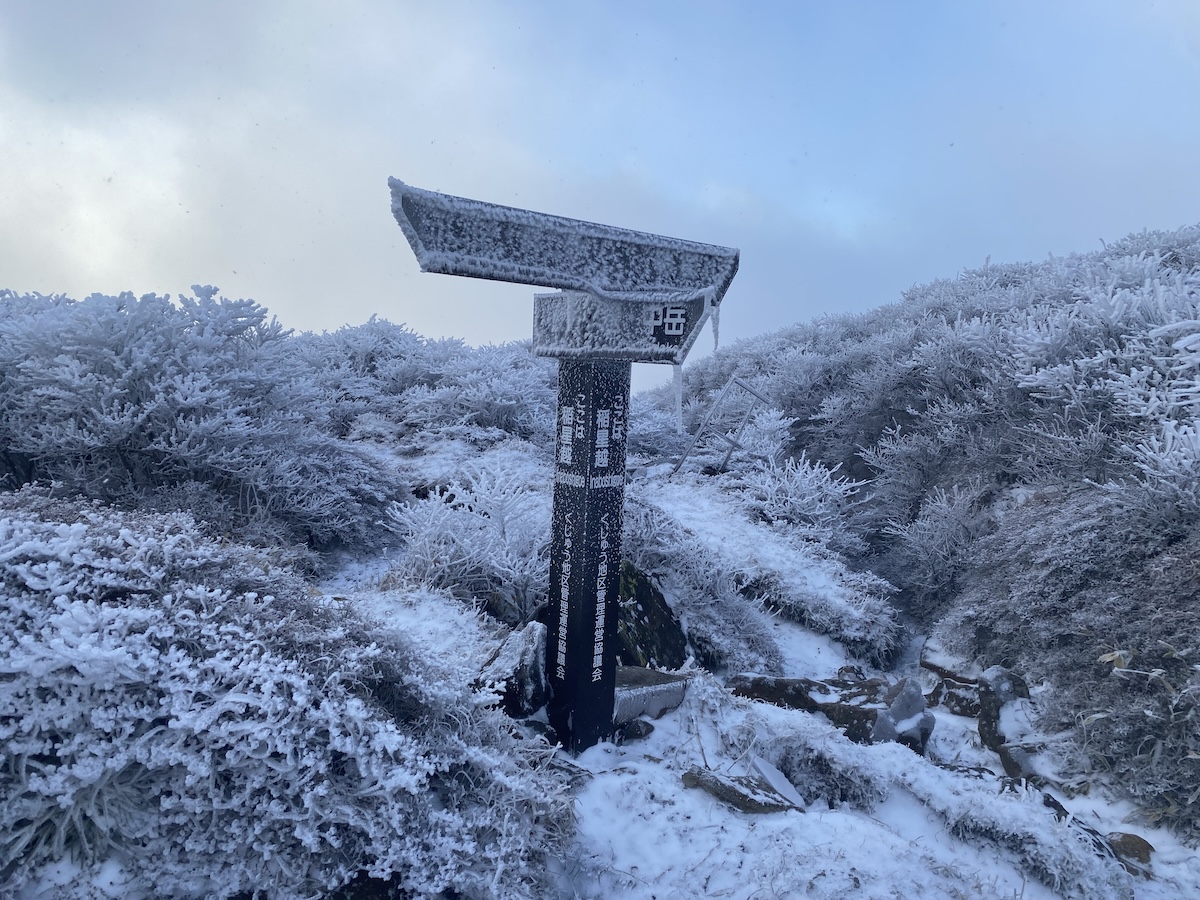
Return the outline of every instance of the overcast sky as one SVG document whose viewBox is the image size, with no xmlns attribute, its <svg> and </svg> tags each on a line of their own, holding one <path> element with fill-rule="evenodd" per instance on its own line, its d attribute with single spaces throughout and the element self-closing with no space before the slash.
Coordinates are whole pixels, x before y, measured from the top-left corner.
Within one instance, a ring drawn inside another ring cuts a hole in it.
<svg viewBox="0 0 1200 900">
<path fill-rule="evenodd" d="M 378 315 L 431 336 L 458 336 L 475 345 L 529 337 L 533 288 L 421 274 L 389 210 L 388 175 L 423 188 L 741 249 L 741 270 L 723 304 L 722 339 L 744 337 L 831 312 L 862 310 L 898 299 L 909 286 L 983 264 L 1091 250 L 1128 232 L 1200 223 L 1200 3 L 1086 0 L 730 2 L 301 0 L 204 2 L 6 0 L 0 7 L 0 287 L 47 293 L 186 292 L 192 283 L 216 284 L 227 297 L 253 297 L 294 329 L 330 330 Z"/>
</svg>

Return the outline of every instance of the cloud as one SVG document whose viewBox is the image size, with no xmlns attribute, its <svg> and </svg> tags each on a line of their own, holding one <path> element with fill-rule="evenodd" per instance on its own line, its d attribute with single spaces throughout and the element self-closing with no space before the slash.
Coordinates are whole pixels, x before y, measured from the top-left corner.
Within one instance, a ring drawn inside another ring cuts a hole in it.
<svg viewBox="0 0 1200 900">
<path fill-rule="evenodd" d="M 1142 226 L 1171 227 L 1197 219 L 1200 185 L 1186 177 L 1200 132 L 1200 61 L 1188 44 L 1200 30 L 1193 3 L 1160 4 L 1144 18 L 1119 5 L 960 7 L 939 16 L 885 8 L 875 16 L 837 5 L 745 9 L 733 4 L 604 6 L 299 0 L 178 5 L 117 0 L 103 6 L 81 1 L 70 5 L 20 4 L 0 11 L 0 246 L 10 249 L 5 285 L 24 290 L 178 292 L 194 282 L 218 284 L 227 295 L 255 297 L 295 328 L 331 329 L 379 314 L 433 336 L 458 335 L 475 344 L 529 336 L 532 288 L 420 274 L 388 207 L 387 176 L 436 190 L 742 249 L 744 261 L 721 320 L 725 337 L 744 336 L 829 312 L 860 310 L 897 299 L 912 282 L 952 276 L 964 266 L 1083 249 Z"/>
<path fill-rule="evenodd" d="M 527 336 L 529 328 L 514 329 L 502 302 L 477 304 L 480 315 L 454 300 L 466 287 L 415 279 L 416 267 L 389 210 L 387 175 L 441 182 L 444 171 L 472 172 L 480 189 L 488 171 L 529 165 L 520 147 L 492 128 L 447 129 L 447 121 L 485 119 L 503 85 L 472 70 L 471 50 L 431 46 L 402 9 L 366 4 L 347 8 L 355 21 L 324 22 L 318 4 L 297 16 L 298 7 L 288 3 L 255 18 L 225 6 L 223 21 L 189 32 L 194 45 L 181 59 L 163 40 L 192 26 L 187 16 L 169 20 L 148 13 L 151 24 L 118 42 L 111 24 L 93 37 L 116 48 L 139 43 L 145 50 L 137 73 L 127 60 L 106 71 L 106 90 L 91 91 L 85 69 L 64 65 L 46 82 L 21 69 L 27 59 L 6 58 L 0 93 L 6 128 L 0 135 L 7 164 L 0 171 L 0 242 L 21 250 L 6 267 L 7 287 L 80 296 L 95 291 L 175 292 L 196 281 L 219 284 L 226 294 L 253 296 L 299 328 L 333 328 L 377 314 L 410 323 L 429 334 L 457 333 L 476 342 Z M 96 64 L 96 47 L 70 30 L 62 52 Z M 45 32 L 49 17 L 23 23 L 26 35 Z M 222 55 L 229 42 L 240 50 Z"/>
<path fill-rule="evenodd" d="M 154 268 L 153 261 L 169 242 L 167 234 L 185 225 L 188 212 L 182 202 L 180 148 L 187 136 L 170 121 L 143 111 L 112 115 L 100 122 L 86 118 L 67 120 L 0 84 L 0 107 L 5 110 L 5 128 L 0 134 L 5 159 L 4 174 L 0 176 L 0 245 L 20 249 L 6 260 L 8 287 L 30 290 L 81 293 L 112 288 L 145 278 Z"/>
</svg>

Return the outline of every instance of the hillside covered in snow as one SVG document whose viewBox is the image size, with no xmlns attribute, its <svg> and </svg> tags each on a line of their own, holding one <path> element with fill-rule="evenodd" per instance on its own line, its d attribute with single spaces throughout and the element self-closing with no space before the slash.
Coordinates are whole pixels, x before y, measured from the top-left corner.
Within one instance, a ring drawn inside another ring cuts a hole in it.
<svg viewBox="0 0 1200 900">
<path fill-rule="evenodd" d="M 681 423 L 671 389 L 635 396 L 630 418 L 622 609 L 623 662 L 673 671 L 685 689 L 678 707 L 645 711 L 578 758 L 557 750 L 538 710 L 517 710 L 498 660 L 540 621 L 547 598 L 556 368 L 519 344 L 472 349 L 377 320 L 326 335 L 288 333 L 258 305 L 197 285 L 192 298 L 0 296 L 0 892 L 19 897 L 408 897 L 1174 897 L 1200 895 L 1200 289 L 1200 227 L 1131 236 L 1096 253 L 967 271 L 863 315 L 831 317 L 735 344 L 684 370 Z M 726 431 L 749 422 L 726 466 Z M 685 459 L 701 421 L 712 423 Z"/>
</svg>

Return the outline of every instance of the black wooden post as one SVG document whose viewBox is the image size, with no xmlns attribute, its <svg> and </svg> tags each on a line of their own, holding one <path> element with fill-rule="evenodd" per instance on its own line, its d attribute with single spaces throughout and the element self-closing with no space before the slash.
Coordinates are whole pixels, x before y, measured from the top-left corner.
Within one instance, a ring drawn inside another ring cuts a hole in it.
<svg viewBox="0 0 1200 900">
<path fill-rule="evenodd" d="M 547 665 L 552 696 L 548 710 L 549 719 L 563 745 L 572 750 L 583 750 L 612 735 L 613 725 L 617 621 L 626 448 L 626 426 L 630 396 L 631 363 L 623 360 L 562 359 L 559 363 L 558 410 L 550 572 L 550 604 L 547 640 Z"/>
</svg>

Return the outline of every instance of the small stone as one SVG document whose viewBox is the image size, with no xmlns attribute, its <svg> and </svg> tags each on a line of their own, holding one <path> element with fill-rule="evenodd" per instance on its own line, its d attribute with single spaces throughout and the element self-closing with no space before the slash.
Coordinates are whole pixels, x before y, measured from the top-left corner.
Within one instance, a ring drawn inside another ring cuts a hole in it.
<svg viewBox="0 0 1200 900">
<path fill-rule="evenodd" d="M 1152 853 L 1156 850 L 1150 843 L 1140 836 L 1129 833 L 1115 832 L 1107 835 L 1106 842 L 1116 856 L 1125 863 L 1138 863 L 1144 866 L 1149 865 Z"/>
<path fill-rule="evenodd" d="M 728 805 L 747 813 L 764 813 L 779 812 L 797 808 L 794 804 L 775 791 L 765 779 L 753 776 L 729 776 L 694 766 L 683 773 L 682 780 L 685 787 L 702 789 Z"/>
<path fill-rule="evenodd" d="M 653 724 L 645 719 L 637 718 L 626 723 L 617 730 L 617 743 L 627 743 L 648 737 L 654 730 Z"/>
</svg>

